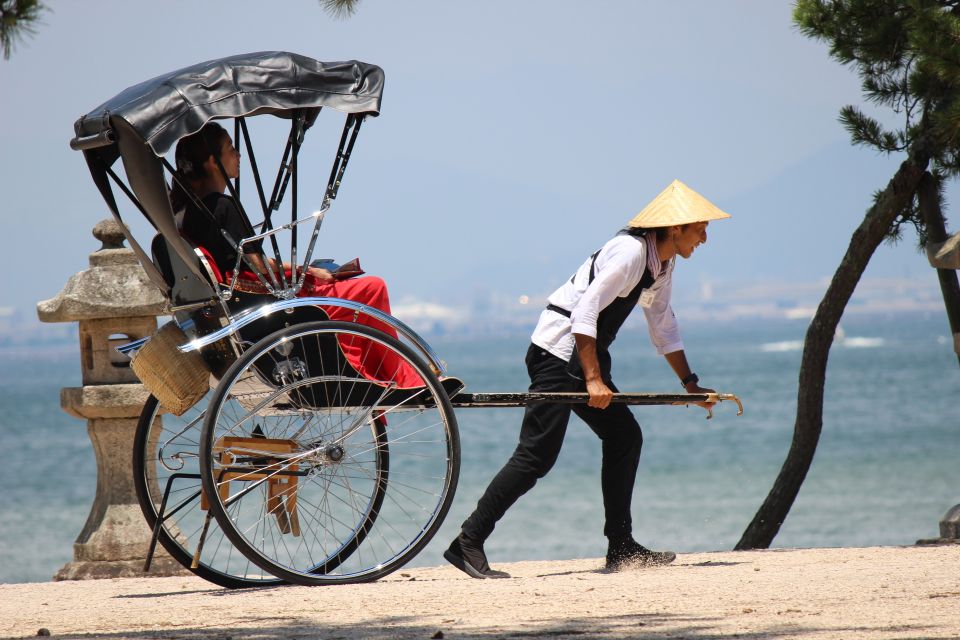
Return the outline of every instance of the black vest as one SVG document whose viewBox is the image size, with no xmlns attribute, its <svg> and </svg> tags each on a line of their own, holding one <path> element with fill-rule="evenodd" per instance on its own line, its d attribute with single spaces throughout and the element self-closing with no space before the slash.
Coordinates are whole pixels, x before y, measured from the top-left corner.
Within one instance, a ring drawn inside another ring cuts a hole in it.
<svg viewBox="0 0 960 640">
<path fill-rule="evenodd" d="M 654 282 L 654 278 L 649 269 L 645 268 L 644 273 L 637 285 L 625 296 L 616 298 L 600 312 L 597 322 L 596 350 L 602 378 L 609 385 L 612 360 L 608 349 L 615 339 L 620 328 L 636 306 L 643 291 L 651 286 Z M 567 367 L 567 371 L 571 376 L 583 380 L 583 373 L 576 344 Z M 630 235 L 640 242 L 645 242 L 645 232 L 629 229 L 619 233 Z M 589 283 L 592 283 L 594 275 L 593 263 L 591 263 Z M 599 251 L 592 256 L 595 261 Z"/>
</svg>

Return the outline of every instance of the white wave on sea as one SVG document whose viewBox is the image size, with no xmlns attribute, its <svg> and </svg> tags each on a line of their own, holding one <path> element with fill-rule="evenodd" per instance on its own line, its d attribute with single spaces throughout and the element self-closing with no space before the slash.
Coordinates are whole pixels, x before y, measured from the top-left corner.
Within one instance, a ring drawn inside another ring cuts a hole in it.
<svg viewBox="0 0 960 640">
<path fill-rule="evenodd" d="M 837 345 L 849 348 L 875 348 L 884 346 L 886 342 L 883 338 L 873 337 L 855 337 L 846 338 L 841 341 L 837 341 Z"/>
<path fill-rule="evenodd" d="M 760 351 L 773 353 L 778 352 L 788 352 L 801 350 L 803 346 L 803 340 L 788 340 L 786 341 L 779 341 L 766 343 L 760 346 Z"/>
<path fill-rule="evenodd" d="M 838 336 L 834 341 L 834 346 L 845 348 L 878 348 L 886 345 L 884 338 L 859 336 L 843 337 Z M 773 353 L 790 352 L 802 350 L 804 341 L 802 340 L 788 340 L 765 343 L 760 346 L 760 351 L 764 352 Z"/>
</svg>

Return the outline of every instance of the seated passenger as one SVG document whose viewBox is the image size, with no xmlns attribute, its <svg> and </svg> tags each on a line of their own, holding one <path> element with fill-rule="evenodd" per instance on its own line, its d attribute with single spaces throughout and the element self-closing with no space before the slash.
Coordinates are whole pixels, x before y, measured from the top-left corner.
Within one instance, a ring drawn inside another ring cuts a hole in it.
<svg viewBox="0 0 960 640">
<path fill-rule="evenodd" d="M 196 133 L 180 140 L 174 153 L 177 169 L 189 183 L 189 188 L 213 216 L 215 223 L 196 204 L 175 180 L 170 195 L 173 212 L 182 213 L 181 232 L 186 238 L 209 254 L 224 277 L 237 264 L 237 251 L 220 231 L 226 231 L 235 243 L 255 234 L 253 226 L 231 196 L 224 193 L 228 180 L 238 176 L 240 155 L 227 132 L 218 124 L 210 122 Z M 391 314 L 386 283 L 378 277 L 366 276 L 337 281 L 326 269 L 309 267 L 298 297 L 333 297 L 355 301 Z M 364 346 L 366 354 L 380 357 L 364 358 L 358 349 L 340 343 L 350 363 L 367 377 L 374 380 L 394 380 L 401 389 L 424 386 L 420 376 L 404 361 L 377 343 L 368 340 Z M 248 244 L 244 248 L 245 258 L 264 276 L 268 268 L 277 269 L 276 261 L 263 256 L 261 242 Z M 360 313 L 355 320 L 397 338 L 397 333 L 391 326 Z M 322 307 L 331 320 L 354 321 L 354 311 L 341 307 Z M 223 173 L 212 153 L 211 149 L 218 151 Z M 372 369 L 360 362 L 380 362 Z M 285 263 L 280 267 L 288 270 L 292 267 Z"/>
</svg>

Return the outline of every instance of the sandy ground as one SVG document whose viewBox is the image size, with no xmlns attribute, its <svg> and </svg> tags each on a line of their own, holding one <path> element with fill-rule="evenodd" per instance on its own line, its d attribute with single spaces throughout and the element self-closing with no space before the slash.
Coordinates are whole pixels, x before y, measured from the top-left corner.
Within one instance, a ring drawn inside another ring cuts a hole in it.
<svg viewBox="0 0 960 640">
<path fill-rule="evenodd" d="M 473 580 L 449 566 L 402 570 L 376 583 L 325 587 L 280 587 L 229 591 L 193 577 L 128 579 L 0 585 L 0 637 L 30 637 L 47 628 L 54 637 L 267 639 L 280 638 L 356 639 L 361 638 L 719 638 L 960 638 L 960 545 L 943 546 L 789 550 L 682 554 L 672 566 L 605 573 L 598 559 L 496 565 L 515 576 L 506 580 Z"/>
</svg>

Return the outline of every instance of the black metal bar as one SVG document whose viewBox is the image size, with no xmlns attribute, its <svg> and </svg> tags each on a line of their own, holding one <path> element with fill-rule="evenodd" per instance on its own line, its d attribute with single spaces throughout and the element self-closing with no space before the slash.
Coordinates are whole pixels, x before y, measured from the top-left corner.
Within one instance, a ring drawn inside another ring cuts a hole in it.
<svg viewBox="0 0 960 640">
<path fill-rule="evenodd" d="M 197 490 L 194 494 L 186 498 L 181 502 L 171 511 L 162 518 L 165 520 L 173 516 L 178 512 L 189 505 L 191 501 L 201 495 L 201 490 Z M 183 474 L 183 477 L 188 477 L 196 479 L 200 479 L 199 474 Z"/>
<path fill-rule="evenodd" d="M 106 167 L 105 170 L 106 173 L 130 200 L 139 211 L 156 230 L 158 229 L 150 217 L 147 214 L 144 208 L 135 195 L 120 179 L 110 167 Z"/>
<path fill-rule="evenodd" d="M 297 118 L 293 118 L 290 136 L 281 167 L 281 174 L 278 178 L 282 177 L 271 203 L 271 210 L 277 210 L 283 198 L 291 176 L 291 164 L 294 162 L 300 146 L 300 136 L 297 129 Z M 288 152 L 292 152 L 294 158 L 288 165 L 287 160 L 289 156 Z"/>
<path fill-rule="evenodd" d="M 246 149 L 249 159 L 264 218 L 264 222 L 262 223 L 260 233 L 263 233 L 272 227 L 270 220 L 270 213 L 266 199 L 255 155 L 246 124 L 245 118 L 237 118 L 243 134 Z M 275 235 L 271 235 L 270 240 L 275 259 L 278 263 L 282 263 L 282 258 L 277 240 Z"/>
<path fill-rule="evenodd" d="M 585 392 L 491 392 L 489 393 L 459 393 L 451 396 L 451 402 L 454 407 L 461 408 L 522 407 L 538 403 L 547 402 L 567 404 L 587 403 L 590 395 Z M 632 405 L 684 405 L 709 401 L 709 394 L 615 393 L 612 400 L 613 403 Z"/>
<path fill-rule="evenodd" d="M 187 478 L 200 479 L 200 474 L 185 474 L 175 473 L 168 478 L 159 510 L 156 516 L 156 522 L 154 527 L 145 562 L 143 571 L 148 572 L 150 568 L 162 526 L 166 519 L 174 515 L 200 495 L 201 491 L 199 490 L 191 496 L 182 501 L 175 509 L 168 514 L 165 514 L 166 507 L 174 480 L 181 478 Z"/>
<path fill-rule="evenodd" d="M 355 122 L 347 148 L 344 153 L 342 162 L 340 165 L 337 177 L 333 186 L 333 191 L 329 195 L 330 199 L 335 199 L 342 182 L 343 177 L 363 121 L 363 117 L 359 116 L 355 116 Z"/>
<path fill-rule="evenodd" d="M 294 149 L 294 154 L 291 163 L 292 182 L 291 205 L 291 256 L 290 260 L 291 270 L 291 282 L 296 282 L 298 233 L 298 229 L 296 225 L 298 208 L 298 163 L 300 144 L 298 143 Z"/>
<path fill-rule="evenodd" d="M 298 231 L 296 226 L 298 202 L 298 163 L 299 153 L 305 132 L 304 127 L 304 114 L 299 110 L 293 118 L 293 125 L 291 130 L 292 144 L 292 155 L 287 173 L 279 195 L 278 206 L 285 192 L 288 182 L 292 182 L 291 209 L 291 255 L 290 259 L 291 273 L 291 287 L 296 280 L 297 256 L 297 247 Z M 288 287 L 285 275 L 281 266 L 281 276 L 284 280 L 284 287 Z"/>
<path fill-rule="evenodd" d="M 241 133 L 238 118 L 234 118 L 234 139 L 239 145 L 239 139 Z M 238 170 L 238 174 L 234 182 L 236 192 L 239 197 L 240 189 L 240 174 Z"/>
<path fill-rule="evenodd" d="M 301 111 L 296 116 L 292 118 L 291 129 L 279 170 L 273 193 L 265 217 L 261 233 L 268 229 L 272 229 L 272 212 L 278 210 L 286 191 L 287 186 L 294 171 L 299 151 L 305 131 L 303 127 L 304 116 Z M 288 285 L 281 261 L 278 253 L 278 269 L 285 289 Z M 291 286 L 293 283 L 296 265 L 291 263 Z M 292 233 L 292 248 L 296 243 L 296 230 L 294 226 Z M 287 161 L 292 151 L 293 156 L 289 165 Z M 292 211 L 297 211 L 295 202 Z"/>
<path fill-rule="evenodd" d="M 262 183 L 258 166 L 252 144 L 246 124 L 245 118 L 237 118 L 243 135 L 244 144 L 249 160 L 263 214 L 266 218 L 268 205 Z M 265 228 L 261 233 L 266 230 Z"/>
<path fill-rule="evenodd" d="M 283 153 L 275 182 L 268 205 L 263 229 L 261 233 L 272 228 L 271 218 L 272 212 L 279 207 L 279 197 L 280 189 L 287 167 L 287 162 L 292 148 L 293 140 L 293 134 L 291 133 L 288 139 Z"/>
<path fill-rule="evenodd" d="M 325 197 L 328 201 L 336 198 L 347 165 L 363 121 L 362 117 L 351 114 L 346 120 L 342 133 L 337 153 L 332 166 Z"/>
<path fill-rule="evenodd" d="M 326 199 L 331 199 L 335 198 L 336 189 L 334 188 L 342 161 L 349 133 L 353 124 L 354 116 L 351 114 L 346 118 L 339 143 L 337 152 L 332 165 L 327 187 L 326 192 Z"/>
</svg>

